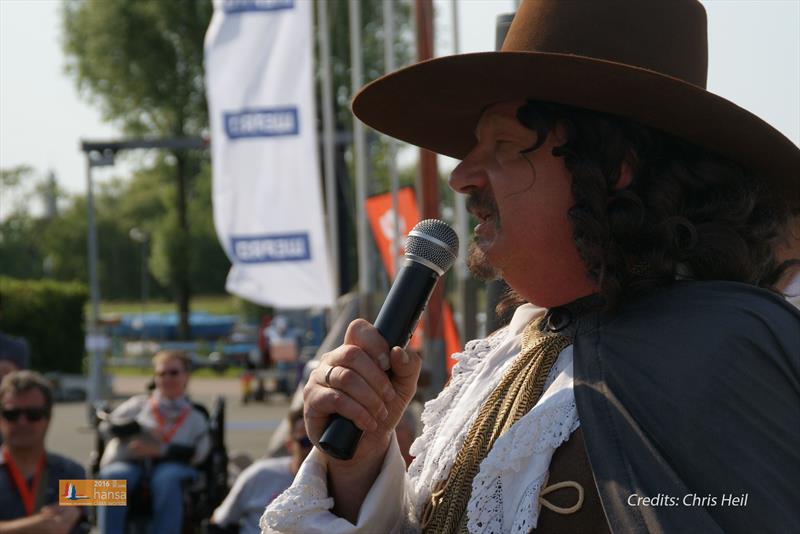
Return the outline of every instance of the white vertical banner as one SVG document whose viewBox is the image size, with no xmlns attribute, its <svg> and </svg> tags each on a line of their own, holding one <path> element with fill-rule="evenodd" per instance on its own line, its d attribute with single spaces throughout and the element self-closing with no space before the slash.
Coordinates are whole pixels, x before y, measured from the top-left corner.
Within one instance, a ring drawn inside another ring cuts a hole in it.
<svg viewBox="0 0 800 534">
<path fill-rule="evenodd" d="M 312 70 L 313 62 L 312 2 L 308 0 L 215 0 L 215 10 L 205 38 L 205 70 L 211 132 L 214 222 L 219 239 L 233 265 L 226 283 L 227 291 L 259 304 L 285 308 L 300 308 L 332 305 L 334 300 L 332 280 L 324 229 Z"/>
</svg>

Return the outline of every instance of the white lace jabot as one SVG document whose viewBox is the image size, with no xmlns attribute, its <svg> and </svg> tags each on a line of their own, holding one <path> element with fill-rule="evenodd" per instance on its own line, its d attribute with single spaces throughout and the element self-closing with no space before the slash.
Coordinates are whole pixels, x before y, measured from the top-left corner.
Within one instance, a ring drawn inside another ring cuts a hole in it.
<svg viewBox="0 0 800 534">
<path fill-rule="evenodd" d="M 535 407 L 494 443 L 493 448 L 481 464 L 467 508 L 469 532 L 473 533 L 496 532 L 517 532 L 517 526 L 526 525 L 521 531 L 529 531 L 536 523 L 538 515 L 538 494 L 546 475 L 553 452 L 579 425 L 572 387 L 572 347 L 568 346 L 558 357 L 548 376 L 544 394 Z M 425 426 L 423 434 L 412 446 L 411 453 L 416 457 L 409 470 L 413 515 L 417 519 L 430 497 L 430 489 L 445 480 L 482 403 L 496 386 L 503 374 L 519 353 L 521 333 L 529 322 L 545 312 L 541 309 L 527 303 L 516 311 L 509 326 L 486 339 L 468 343 L 453 371 L 450 386 L 436 399 L 426 404 L 423 420 Z"/>
<path fill-rule="evenodd" d="M 427 403 L 422 416 L 424 431 L 411 447 L 411 454 L 416 457 L 402 483 L 402 458 L 394 442 L 387 455 L 381 474 L 372 487 L 361 509 L 357 525 L 352 525 L 330 513 L 332 502 L 327 493 L 324 455 L 315 450 L 306 461 L 292 486 L 268 507 L 260 523 L 265 532 L 340 533 L 349 532 L 414 532 L 419 530 L 418 521 L 433 488 L 447 478 L 456 456 L 482 403 L 496 386 L 505 371 L 520 352 L 520 338 L 525 325 L 543 313 L 541 309 L 527 303 L 517 310 L 509 326 L 484 339 L 469 342 L 462 353 L 453 356 L 459 361 L 453 369 L 450 383 L 437 398 Z M 573 391 L 572 350 L 570 345 L 561 352 L 548 376 L 544 394 L 534 408 L 497 440 L 476 475 L 467 509 L 469 532 L 474 533 L 530 531 L 538 520 L 538 496 L 554 452 L 579 426 Z"/>
</svg>

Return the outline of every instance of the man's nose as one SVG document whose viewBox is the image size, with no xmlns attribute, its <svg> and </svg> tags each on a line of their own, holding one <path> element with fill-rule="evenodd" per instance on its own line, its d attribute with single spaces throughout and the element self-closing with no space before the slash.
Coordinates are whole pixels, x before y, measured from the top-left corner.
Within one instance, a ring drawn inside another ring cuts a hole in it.
<svg viewBox="0 0 800 534">
<path fill-rule="evenodd" d="M 451 174 L 448 182 L 451 189 L 458 193 L 467 194 L 472 190 L 478 188 L 482 188 L 488 184 L 488 178 L 484 158 L 480 149 L 480 145 L 476 145 L 458 165 L 454 169 Z"/>
</svg>

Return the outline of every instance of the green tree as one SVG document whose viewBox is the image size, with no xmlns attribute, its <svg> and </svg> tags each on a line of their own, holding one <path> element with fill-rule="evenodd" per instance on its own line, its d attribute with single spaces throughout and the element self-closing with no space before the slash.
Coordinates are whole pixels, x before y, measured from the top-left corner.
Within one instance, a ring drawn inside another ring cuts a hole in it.
<svg viewBox="0 0 800 534">
<path fill-rule="evenodd" d="M 118 179 L 101 185 L 96 195 L 96 222 L 99 242 L 98 271 L 101 295 L 109 299 L 132 298 L 138 296 L 140 273 L 139 248 L 128 236 L 129 226 L 120 208 L 126 189 L 126 184 Z M 62 281 L 76 281 L 88 284 L 87 243 L 87 209 L 85 195 L 76 195 L 69 200 L 58 216 L 51 219 L 38 219 L 38 240 L 42 254 L 48 259 L 52 278 Z"/>
<path fill-rule="evenodd" d="M 43 272 L 43 256 L 39 241 L 35 238 L 41 224 L 29 212 L 29 200 L 41 186 L 36 179 L 36 171 L 30 165 L 19 165 L 12 168 L 0 169 L 0 274 L 16 277 L 24 277 L 41 276 Z"/>
<path fill-rule="evenodd" d="M 74 77 L 79 89 L 98 105 L 105 118 L 120 125 L 125 133 L 132 136 L 181 137 L 201 135 L 208 122 L 203 80 L 203 38 L 213 10 L 209 0 L 140 1 L 136 0 L 78 0 L 63 2 L 63 46 L 67 61 L 67 72 Z M 176 243 L 169 248 L 170 262 L 175 274 L 172 279 L 180 317 L 179 332 L 182 337 L 189 337 L 188 317 L 191 292 L 190 269 L 189 223 L 187 201 L 190 180 L 199 168 L 199 155 L 175 149 L 169 162 L 176 179 Z"/>
<path fill-rule="evenodd" d="M 36 220 L 25 212 L 15 211 L 0 221 L 0 274 L 12 277 L 21 278 L 40 277 L 42 273 L 43 258 L 38 242 L 35 238 L 37 225 Z"/>
</svg>

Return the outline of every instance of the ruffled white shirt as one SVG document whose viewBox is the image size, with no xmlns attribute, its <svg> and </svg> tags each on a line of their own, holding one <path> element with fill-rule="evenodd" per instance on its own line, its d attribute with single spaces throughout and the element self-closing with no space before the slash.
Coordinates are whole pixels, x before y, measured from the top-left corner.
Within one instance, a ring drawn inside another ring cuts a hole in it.
<svg viewBox="0 0 800 534">
<path fill-rule="evenodd" d="M 481 406 L 519 353 L 522 331 L 529 322 L 545 312 L 541 309 L 527 303 L 517 309 L 509 325 L 487 338 L 468 342 L 463 353 L 453 356 L 459 361 L 453 369 L 450 383 L 436 399 L 428 402 L 422 415 L 424 431 L 410 449 L 415 459 L 407 472 L 395 439 L 390 446 L 379 474 L 362 505 L 356 525 L 331 513 L 333 502 L 327 491 L 326 456 L 315 448 L 301 467 L 292 486 L 270 504 L 263 514 L 260 524 L 264 533 L 340 534 L 361 533 L 395 533 L 419 531 L 419 519 L 434 487 L 445 480 Z M 536 525 L 539 511 L 538 496 L 546 477 L 553 452 L 580 426 L 573 391 L 572 346 L 568 346 L 559 355 L 548 376 L 544 393 L 535 407 L 498 439 L 482 463 L 473 483 L 472 493 L 467 508 L 468 528 L 471 533 L 528 531 Z"/>
</svg>

